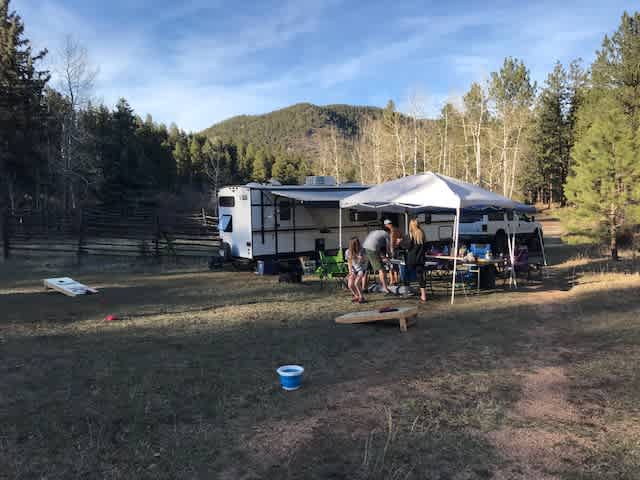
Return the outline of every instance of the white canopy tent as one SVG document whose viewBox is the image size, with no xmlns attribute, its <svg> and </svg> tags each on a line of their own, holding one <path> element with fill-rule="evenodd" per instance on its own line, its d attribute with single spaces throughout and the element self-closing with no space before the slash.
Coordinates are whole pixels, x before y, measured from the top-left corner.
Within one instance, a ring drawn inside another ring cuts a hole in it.
<svg viewBox="0 0 640 480">
<path fill-rule="evenodd" d="M 506 219 L 506 211 L 535 212 L 535 208 L 512 200 L 503 196 L 474 185 L 443 175 L 431 172 L 405 177 L 387 182 L 347 197 L 340 201 L 340 209 L 383 209 L 387 211 L 407 214 L 442 210 L 455 211 L 454 230 L 454 251 L 451 303 L 454 303 L 457 265 L 458 261 L 457 254 L 458 250 L 460 214 L 462 209 L 487 209 L 492 208 L 504 210 Z M 512 266 L 514 262 L 515 231 L 506 233 L 513 236 L 508 243 Z M 512 278 L 515 282 L 515 277 L 512 270 Z"/>
</svg>

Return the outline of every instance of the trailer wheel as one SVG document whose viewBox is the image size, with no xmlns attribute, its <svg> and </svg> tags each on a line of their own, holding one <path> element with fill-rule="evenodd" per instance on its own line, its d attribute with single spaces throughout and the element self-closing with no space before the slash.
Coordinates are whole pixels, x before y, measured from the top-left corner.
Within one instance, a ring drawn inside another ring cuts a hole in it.
<svg viewBox="0 0 640 480">
<path fill-rule="evenodd" d="M 223 242 L 221 246 L 223 251 L 223 258 L 225 262 L 229 261 L 231 258 L 231 247 L 229 243 L 225 242 Z"/>
</svg>

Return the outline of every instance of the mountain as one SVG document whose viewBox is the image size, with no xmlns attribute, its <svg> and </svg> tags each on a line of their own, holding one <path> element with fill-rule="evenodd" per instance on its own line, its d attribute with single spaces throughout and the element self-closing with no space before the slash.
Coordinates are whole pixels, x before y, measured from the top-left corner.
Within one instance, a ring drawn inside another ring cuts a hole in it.
<svg viewBox="0 0 640 480">
<path fill-rule="evenodd" d="M 320 147 L 320 137 L 328 134 L 333 125 L 340 133 L 349 140 L 357 135 L 359 122 L 366 117 L 381 118 L 383 110 L 377 107 L 344 105 L 336 105 L 318 106 L 308 103 L 301 103 L 262 115 L 242 115 L 231 118 L 216 124 L 201 132 L 211 139 L 215 138 L 239 140 L 259 146 L 279 147 L 300 153 L 309 158 L 317 155 Z"/>
</svg>

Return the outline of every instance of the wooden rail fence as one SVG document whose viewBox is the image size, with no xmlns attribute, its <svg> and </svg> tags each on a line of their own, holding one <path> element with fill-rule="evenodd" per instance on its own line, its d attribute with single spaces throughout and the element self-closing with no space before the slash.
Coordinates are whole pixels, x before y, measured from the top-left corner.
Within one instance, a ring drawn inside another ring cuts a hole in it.
<svg viewBox="0 0 640 480">
<path fill-rule="evenodd" d="M 70 214 L 58 214 L 32 210 L 3 213 L 0 225 L 3 256 L 7 258 L 18 255 L 52 254 L 85 256 L 94 255 L 140 257 L 154 257 L 159 260 L 165 257 L 207 257 L 220 245 L 216 218 L 203 210 L 196 212 L 168 212 L 150 208 L 122 209 L 110 209 L 102 207 L 94 207 L 76 211 Z"/>
</svg>

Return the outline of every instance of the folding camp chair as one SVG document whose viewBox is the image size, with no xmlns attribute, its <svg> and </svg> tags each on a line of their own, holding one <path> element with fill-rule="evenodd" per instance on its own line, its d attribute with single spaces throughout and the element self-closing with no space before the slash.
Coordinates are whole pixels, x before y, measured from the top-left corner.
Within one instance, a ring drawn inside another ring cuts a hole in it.
<svg viewBox="0 0 640 480">
<path fill-rule="evenodd" d="M 347 285 L 348 267 L 344 259 L 344 255 L 341 248 L 339 249 L 337 254 L 333 256 L 326 255 L 326 253 L 322 251 L 319 252 L 320 265 L 316 271 L 319 276 L 322 288 L 325 281 L 330 279 L 335 280 L 337 286 L 344 289 Z"/>
</svg>

